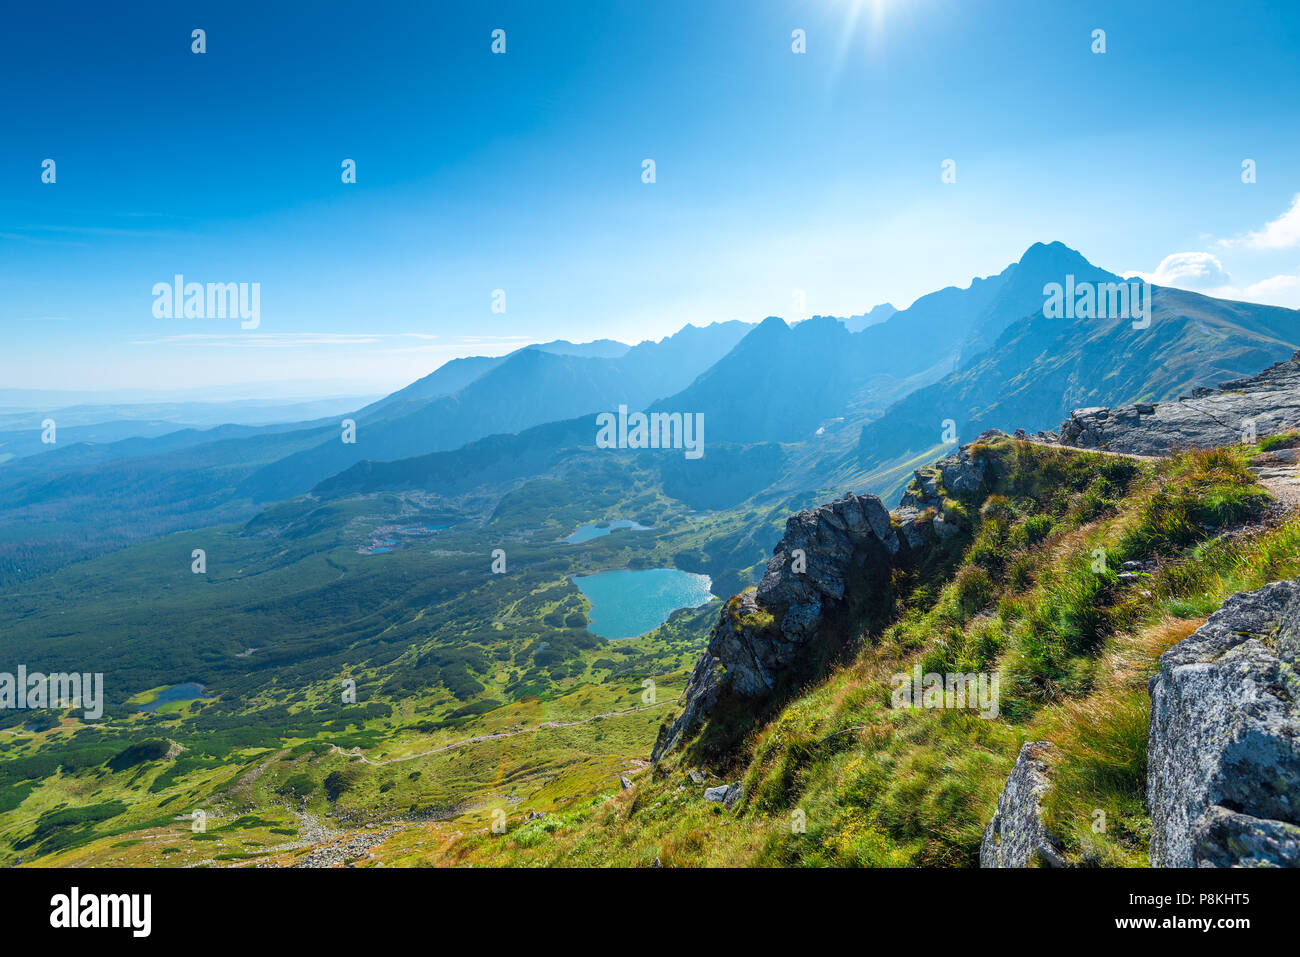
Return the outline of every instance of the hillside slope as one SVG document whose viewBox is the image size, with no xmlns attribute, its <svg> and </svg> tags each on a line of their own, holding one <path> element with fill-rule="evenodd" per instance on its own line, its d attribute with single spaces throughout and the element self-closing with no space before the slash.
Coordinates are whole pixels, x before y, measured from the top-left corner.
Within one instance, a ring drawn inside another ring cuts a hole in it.
<svg viewBox="0 0 1300 957">
<path fill-rule="evenodd" d="M 431 827 L 420 834 L 434 846 L 413 858 L 425 862 L 665 865 L 770 864 L 1144 866 L 1157 855 L 1152 829 L 1166 827 L 1166 802 L 1148 779 L 1148 743 L 1162 750 L 1160 775 L 1188 761 L 1163 757 L 1166 737 L 1158 736 L 1147 682 L 1180 661 L 1162 653 L 1204 632 L 1197 630 L 1219 607 L 1242 608 L 1239 593 L 1282 596 L 1258 622 L 1219 626 L 1219 635 L 1290 627 L 1300 639 L 1300 603 L 1288 611 L 1286 581 L 1300 577 L 1300 514 L 1271 495 L 1279 464 L 1296 473 L 1300 434 L 1285 432 L 1215 450 L 1178 451 L 1150 460 L 987 435 L 916 475 L 902 506 L 889 515 L 870 497 L 852 496 L 792 517 L 758 588 L 727 602 L 673 721 L 661 725 L 654 772 L 631 788 L 531 822 L 515 821 L 505 835 Z M 1206 861 L 1287 862 L 1300 828 L 1294 811 L 1269 802 L 1268 777 L 1245 775 L 1238 759 L 1232 788 L 1273 822 L 1208 808 L 1196 834 Z M 375 855 L 410 855 L 409 836 L 397 836 Z M 1008 775 L 1038 775 L 1008 804 Z M 1016 820 L 1043 821 L 1033 840 L 1018 839 Z M 954 704 L 952 676 L 976 678 Z M 1286 379 L 1288 362 L 1264 374 L 1265 382 Z M 1300 722 L 1299 695 L 1279 705 Z M 1024 794 L 1033 794 L 1028 814 L 1015 814 Z M 1278 632 L 1278 655 L 1293 640 Z M 1300 767 L 1290 754 L 1284 777 Z"/>
</svg>

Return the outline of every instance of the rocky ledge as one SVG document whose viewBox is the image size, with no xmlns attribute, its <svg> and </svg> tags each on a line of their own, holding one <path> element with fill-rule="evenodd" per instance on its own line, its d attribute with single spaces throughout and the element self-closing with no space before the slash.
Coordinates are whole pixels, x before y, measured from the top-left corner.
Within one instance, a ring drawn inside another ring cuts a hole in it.
<svg viewBox="0 0 1300 957">
<path fill-rule="evenodd" d="M 1262 437 L 1300 428 L 1300 351 L 1290 359 L 1279 363 L 1254 376 L 1226 382 L 1213 389 L 1203 388 L 1175 401 L 1132 404 L 1112 409 L 1100 407 L 1075 410 L 1060 428 L 1059 442 L 1065 446 L 1141 455 L 1164 455 L 1174 450 L 1193 447 L 1204 448 L 1240 443 L 1252 434 Z"/>
<path fill-rule="evenodd" d="M 1153 821 L 1149 860 L 1156 867 L 1300 866 L 1300 679 L 1295 672 L 1300 651 L 1300 581 L 1272 583 L 1257 591 L 1234 595 L 1197 631 L 1161 656 L 1161 672 L 1150 681 L 1151 711 L 1149 738 L 1148 804 Z"/>
<path fill-rule="evenodd" d="M 655 762 L 699 729 L 724 695 L 753 700 L 768 698 L 792 682 L 804 679 L 858 628 L 893 609 L 893 569 L 919 562 L 928 550 L 959 534 L 967 519 L 955 500 L 980 496 L 990 478 L 986 461 L 968 445 L 932 466 L 918 470 L 899 508 L 890 514 L 875 495 L 853 495 L 792 515 L 757 588 L 733 597 L 725 607 L 692 674 L 683 697 L 683 711 L 672 725 L 662 728 L 651 756 Z M 979 438 L 1004 435 L 990 431 Z"/>
</svg>

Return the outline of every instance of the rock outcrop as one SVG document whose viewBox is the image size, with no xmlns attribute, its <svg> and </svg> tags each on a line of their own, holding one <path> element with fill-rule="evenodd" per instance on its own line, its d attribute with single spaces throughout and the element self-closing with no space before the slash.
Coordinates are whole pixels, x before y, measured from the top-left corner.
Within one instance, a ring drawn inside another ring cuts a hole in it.
<svg viewBox="0 0 1300 957">
<path fill-rule="evenodd" d="M 933 465 L 917 469 L 897 508 L 892 513 L 899 524 L 902 533 L 913 548 L 924 548 L 932 537 L 945 542 L 963 531 L 966 520 L 959 512 L 954 513 L 948 505 L 953 500 L 969 500 L 980 497 L 994 477 L 989 474 L 989 461 L 974 451 L 980 442 L 1007 436 L 999 430 L 990 430 L 980 434 L 974 442 L 941 459 Z"/>
<path fill-rule="evenodd" d="M 1048 788 L 1048 767 L 1043 758 L 1051 746 L 1049 742 L 1027 742 L 1023 747 L 999 797 L 995 815 L 985 829 L 980 851 L 980 867 L 985 868 L 1021 868 L 1033 866 L 1064 867 L 1066 863 L 1060 854 L 1058 844 L 1043 824 L 1041 801 Z"/>
<path fill-rule="evenodd" d="M 1274 582 L 1257 591 L 1233 595 L 1204 625 L 1161 657 L 1159 674 L 1150 681 L 1151 711 L 1149 738 L 1148 802 L 1153 824 L 1149 854 L 1153 867 L 1300 866 L 1300 679 L 1295 671 L 1300 653 L 1300 583 Z"/>
<path fill-rule="evenodd" d="M 671 725 L 661 726 L 651 756 L 652 762 L 657 762 L 683 739 L 698 730 L 713 710 L 726 684 L 726 670 L 721 661 L 713 652 L 714 643 L 711 635 L 709 648 L 698 660 L 682 696 L 683 710 Z M 727 613 L 724 609 L 723 622 L 727 620 Z"/>
<path fill-rule="evenodd" d="M 1240 443 L 1252 434 L 1262 437 L 1300 428 L 1300 351 L 1295 356 L 1251 377 L 1225 382 L 1213 389 L 1203 388 L 1175 401 L 1133 404 L 1111 409 L 1098 407 L 1075 410 L 1060 429 L 1059 441 L 1062 445 L 1138 455 L 1165 455 L 1174 450 L 1195 447 L 1203 448 Z"/>
<path fill-rule="evenodd" d="M 870 621 L 892 603 L 892 570 L 911 566 L 936 546 L 959 535 L 969 524 L 961 502 L 982 497 L 992 479 L 988 460 L 978 453 L 978 441 L 917 472 L 899 507 L 890 514 L 876 496 L 849 494 L 835 501 L 792 515 L 757 588 L 733 597 L 724 608 L 683 694 L 683 712 L 671 726 L 662 727 L 651 756 L 655 762 L 702 726 L 723 694 L 756 700 L 772 695 L 780 684 L 826 651 L 838 624 Z M 1005 435 L 993 430 L 978 437 L 981 441 Z"/>
<path fill-rule="evenodd" d="M 684 696 L 684 711 L 671 727 L 662 730 L 651 757 L 656 761 L 703 723 L 724 691 L 746 699 L 769 696 L 784 676 L 821 636 L 828 619 L 890 590 L 892 568 L 908 550 L 878 497 L 849 494 L 838 500 L 791 516 L 757 589 L 731 598 L 711 633 L 709 645 L 694 669 Z"/>
</svg>

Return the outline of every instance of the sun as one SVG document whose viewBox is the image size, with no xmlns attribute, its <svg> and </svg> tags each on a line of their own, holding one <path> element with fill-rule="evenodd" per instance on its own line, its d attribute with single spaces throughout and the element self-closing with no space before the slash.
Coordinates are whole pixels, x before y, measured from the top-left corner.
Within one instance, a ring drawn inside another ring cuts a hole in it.
<svg viewBox="0 0 1300 957">
<path fill-rule="evenodd" d="M 869 48 L 880 44 L 884 28 L 886 7 L 897 6 L 904 0 L 834 0 L 836 6 L 845 9 L 844 21 L 840 31 L 832 75 L 838 77 L 851 46 L 859 33 L 859 21 L 864 21 L 862 32 L 866 37 L 866 44 Z"/>
</svg>

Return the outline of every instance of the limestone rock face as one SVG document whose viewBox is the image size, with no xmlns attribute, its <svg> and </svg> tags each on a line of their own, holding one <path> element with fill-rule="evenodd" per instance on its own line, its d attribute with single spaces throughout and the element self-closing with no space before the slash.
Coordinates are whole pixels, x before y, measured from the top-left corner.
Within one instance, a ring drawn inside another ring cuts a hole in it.
<svg viewBox="0 0 1300 957">
<path fill-rule="evenodd" d="M 1144 455 L 1163 455 L 1180 448 L 1221 446 L 1241 442 L 1251 425 L 1259 438 L 1300 428 L 1300 351 L 1289 360 L 1277 364 L 1254 376 L 1226 382 L 1213 389 L 1197 389 L 1193 395 L 1169 402 L 1139 403 L 1112 409 L 1098 407 L 1075 410 L 1060 429 L 1059 443 L 1074 447 Z"/>
<path fill-rule="evenodd" d="M 656 761 L 702 724 L 724 689 L 746 699 L 770 695 L 784 672 L 802 656 L 810 643 L 819 637 L 828 617 L 852 601 L 889 587 L 895 563 L 906 558 L 910 548 L 892 525 L 890 515 L 876 496 L 849 494 L 838 500 L 792 515 L 756 590 L 732 598 L 712 631 L 708 648 L 697 663 L 685 693 L 683 714 L 658 738 L 651 758 Z"/>
<path fill-rule="evenodd" d="M 1050 742 L 1027 742 L 1023 747 L 999 797 L 996 813 L 985 830 L 980 853 L 980 867 L 985 868 L 1020 868 L 1034 866 L 1062 867 L 1067 865 L 1059 853 L 1057 843 L 1043 824 L 1041 801 L 1048 788 L 1048 767 L 1043 757 L 1051 747 Z"/>
<path fill-rule="evenodd" d="M 842 612 L 852 609 L 859 620 L 874 599 L 891 594 L 893 569 L 914 564 L 925 552 L 961 534 L 970 524 L 959 504 L 982 496 L 993 482 L 990 463 L 975 447 L 978 441 L 1006 435 L 993 429 L 929 467 L 918 469 L 899 507 L 891 514 L 874 495 L 851 495 L 791 516 L 756 589 L 731 598 L 712 631 L 709 646 L 696 665 L 683 697 L 684 711 L 671 726 L 662 728 L 651 755 L 655 762 L 702 725 L 724 690 L 743 698 L 761 698 L 775 691 L 783 675 L 808 655 L 810 646 Z"/>
<path fill-rule="evenodd" d="M 1161 671 L 1150 682 L 1148 802 L 1153 822 L 1150 852 L 1153 867 L 1227 866 L 1300 866 L 1300 679 L 1295 671 L 1300 652 L 1300 582 L 1283 581 L 1233 596 L 1200 629 L 1161 656 Z"/>
</svg>

